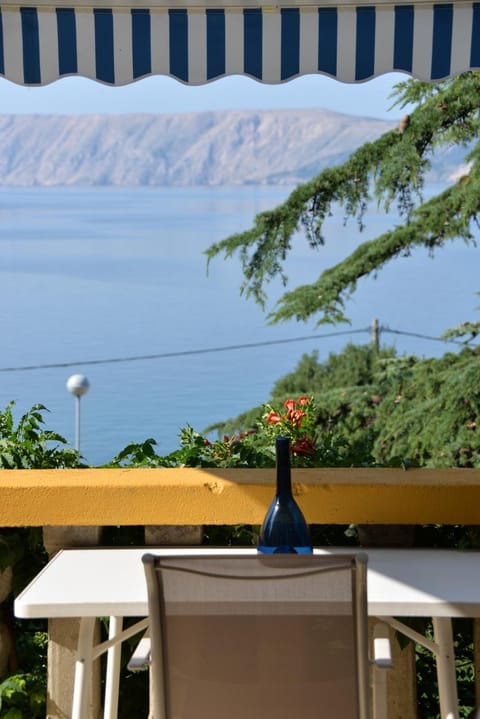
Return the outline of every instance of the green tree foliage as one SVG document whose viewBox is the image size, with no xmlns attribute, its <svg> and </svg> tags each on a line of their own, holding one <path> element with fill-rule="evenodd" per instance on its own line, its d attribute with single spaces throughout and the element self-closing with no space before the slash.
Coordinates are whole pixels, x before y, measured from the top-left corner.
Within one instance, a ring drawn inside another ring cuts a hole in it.
<svg viewBox="0 0 480 719">
<path fill-rule="evenodd" d="M 376 406 L 380 400 L 379 387 L 386 363 L 395 358 L 395 349 L 387 348 L 377 351 L 370 345 L 358 345 L 348 344 L 341 353 L 330 353 L 326 361 L 320 362 L 318 352 L 303 355 L 295 370 L 281 378 L 274 384 L 269 403 L 280 406 L 289 398 L 305 395 L 313 396 L 316 402 L 318 431 L 320 435 L 329 436 L 332 432 L 341 437 L 343 442 L 348 444 L 349 450 L 344 459 L 348 456 L 351 464 L 373 464 L 374 460 L 371 454 L 375 437 L 372 428 L 376 413 Z M 220 434 L 231 434 L 254 426 L 262 413 L 264 407 L 255 407 L 234 418 L 207 428 L 208 432 L 216 429 Z"/>
<path fill-rule="evenodd" d="M 26 585 L 48 560 L 43 545 L 41 528 L 0 528 L 0 572 L 10 565 L 14 568 L 11 595 L 0 606 L 0 618 L 15 639 L 14 646 L 8 659 L 9 675 L 0 678 L 0 718 L 5 719 L 34 719 L 45 715 L 47 634 L 45 621 L 15 621 L 13 613 L 13 599 Z M 15 421 L 13 401 L 0 414 L 0 469 L 53 469 L 80 466 L 78 452 L 67 446 L 66 440 L 57 433 L 45 428 L 43 415 L 47 410 L 42 404 L 35 405 Z"/>
<path fill-rule="evenodd" d="M 355 387 L 366 387 L 373 384 L 378 369 L 385 360 L 395 356 L 395 350 L 391 348 L 383 348 L 377 352 L 369 345 L 359 345 L 349 344 L 339 353 L 330 353 L 326 361 L 320 363 L 318 351 L 303 355 L 294 370 L 276 381 L 272 389 L 269 403 L 279 405 L 289 398 L 303 395 L 314 396 L 319 403 L 323 404 L 326 396 L 333 389 L 337 391 Z M 264 408 L 259 406 L 247 410 L 234 418 L 219 422 L 206 428 L 205 432 L 217 431 L 221 434 L 230 434 L 253 427 Z"/>
<path fill-rule="evenodd" d="M 313 393 L 318 398 L 333 388 L 359 387 L 371 385 L 374 381 L 380 367 L 385 360 L 395 356 L 395 350 L 391 348 L 382 349 L 378 352 L 369 345 L 359 345 L 349 344 L 339 353 L 330 353 L 326 361 L 319 363 L 317 350 L 310 355 L 305 354 L 293 372 L 286 375 L 276 382 L 272 390 L 272 401 L 276 402 L 281 401 L 292 395 Z"/>
<path fill-rule="evenodd" d="M 19 656 L 22 666 L 28 666 L 28 671 L 17 671 L 0 681 L 0 718 L 5 719 L 35 719 L 45 716 L 46 675 L 47 671 L 47 646 L 48 640 L 46 631 L 35 631 L 34 625 L 30 627 L 31 631 L 23 631 L 19 638 Z"/>
<path fill-rule="evenodd" d="M 281 407 L 286 400 L 303 395 L 314 396 L 317 414 L 316 419 L 318 437 L 334 437 L 345 445 L 342 455 L 335 456 L 335 463 L 361 465 L 447 467 L 480 467 L 480 454 L 478 436 L 480 429 L 480 347 L 465 347 L 458 353 L 447 353 L 439 358 L 421 358 L 405 355 L 397 357 L 392 347 L 377 351 L 369 345 L 362 346 L 348 345 L 340 354 L 331 353 L 325 362 L 320 362 L 316 352 L 302 357 L 295 370 L 277 381 L 273 388 L 269 404 Z M 257 407 L 214 427 L 220 432 L 229 436 L 256 426 L 265 408 Z"/>
<path fill-rule="evenodd" d="M 467 348 L 458 354 L 449 353 L 438 359 L 400 360 L 391 366 L 388 380 L 383 385 L 384 393 L 378 407 L 376 418 L 377 438 L 375 443 L 374 454 L 378 462 L 390 461 L 394 457 L 407 457 L 417 465 L 432 467 L 480 467 L 480 457 L 478 433 L 480 428 L 480 348 Z"/>
<path fill-rule="evenodd" d="M 470 72 L 443 83 L 431 84 L 410 79 L 396 86 L 396 104 L 402 107 L 413 104 L 416 109 L 395 129 L 387 132 L 374 142 L 362 145 L 343 165 L 326 169 L 310 181 L 296 188 L 282 205 L 257 216 L 252 229 L 231 236 L 211 246 L 206 252 L 209 261 L 220 254 L 230 257 L 238 252 L 244 275 L 242 291 L 264 305 L 267 298 L 266 285 L 276 276 L 287 282 L 285 262 L 299 232 L 303 230 L 312 249 L 319 249 L 325 242 L 325 220 L 334 213 L 343 213 L 345 220 L 355 219 L 363 230 L 365 210 L 372 201 L 376 201 L 380 209 L 388 211 L 395 204 L 404 222 L 373 240 L 363 243 L 345 260 L 322 272 L 313 284 L 298 287 L 285 293 L 269 316 L 273 322 L 295 318 L 303 321 L 316 316 L 319 323 L 345 321 L 345 305 L 360 278 L 374 274 L 392 259 L 408 255 L 417 247 L 426 247 L 432 252 L 451 240 L 474 241 L 471 223 L 477 223 L 480 203 L 480 73 Z M 424 179 L 435 150 L 453 144 L 463 145 L 470 168 L 465 175 L 431 200 L 422 198 Z"/>
<path fill-rule="evenodd" d="M 43 413 L 48 410 L 41 404 L 34 405 L 29 411 L 22 415 L 16 425 L 14 415 L 14 402 L 10 402 L 4 411 L 0 413 L 0 469 L 27 469 L 62 468 L 79 466 L 79 456 L 77 451 L 67 446 L 66 440 L 60 435 L 43 427 L 44 423 Z"/>
</svg>

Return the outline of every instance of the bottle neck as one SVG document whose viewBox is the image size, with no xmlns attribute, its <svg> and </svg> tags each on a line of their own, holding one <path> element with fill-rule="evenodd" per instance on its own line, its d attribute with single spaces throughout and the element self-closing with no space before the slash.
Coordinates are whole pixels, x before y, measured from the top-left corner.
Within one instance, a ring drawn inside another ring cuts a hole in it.
<svg viewBox="0 0 480 719">
<path fill-rule="evenodd" d="M 292 490 L 291 479 L 290 452 L 290 445 L 289 438 L 282 438 L 277 438 L 276 447 L 276 485 L 277 494 L 287 494 L 291 495 L 291 488 Z"/>
</svg>

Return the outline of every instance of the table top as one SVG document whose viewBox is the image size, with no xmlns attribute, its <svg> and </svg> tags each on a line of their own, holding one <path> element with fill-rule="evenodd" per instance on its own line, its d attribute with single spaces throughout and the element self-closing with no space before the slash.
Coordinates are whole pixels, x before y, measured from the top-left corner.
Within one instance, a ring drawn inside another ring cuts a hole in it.
<svg viewBox="0 0 480 719">
<path fill-rule="evenodd" d="M 139 548 L 98 548 L 61 550 L 32 581 L 15 600 L 15 613 L 18 618 L 113 616 L 147 617 L 147 598 L 144 574 L 141 558 L 144 553 L 155 553 L 167 555 L 196 554 L 250 554 L 256 549 L 218 548 L 164 548 L 143 547 Z M 366 551 L 368 558 L 368 570 L 367 581 L 369 614 L 376 616 L 480 617 L 480 552 L 436 549 L 359 549 L 351 548 L 316 548 L 314 552 L 332 554 Z"/>
</svg>

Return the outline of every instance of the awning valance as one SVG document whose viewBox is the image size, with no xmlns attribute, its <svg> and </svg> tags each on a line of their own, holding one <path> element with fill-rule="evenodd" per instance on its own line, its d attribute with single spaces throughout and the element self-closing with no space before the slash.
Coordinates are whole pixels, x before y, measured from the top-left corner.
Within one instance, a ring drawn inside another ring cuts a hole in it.
<svg viewBox="0 0 480 719">
<path fill-rule="evenodd" d="M 302 75 L 320 73 L 344 82 L 360 82 L 388 72 L 403 72 L 425 80 L 440 80 L 480 66 L 480 2 L 427 3 L 422 1 L 368 4 L 361 0 L 354 5 L 328 2 L 321 5 L 304 2 L 270 5 L 250 1 L 218 4 L 194 0 L 186 6 L 172 0 L 166 6 L 159 0 L 142 3 L 137 0 L 106 4 L 104 0 L 93 6 L 84 0 L 16 5 L 0 1 L 0 74 L 20 85 L 44 85 L 66 76 L 77 75 L 114 85 L 123 85 L 150 75 L 167 75 L 193 86 L 231 75 L 246 75 L 264 83 L 281 83 Z"/>
</svg>

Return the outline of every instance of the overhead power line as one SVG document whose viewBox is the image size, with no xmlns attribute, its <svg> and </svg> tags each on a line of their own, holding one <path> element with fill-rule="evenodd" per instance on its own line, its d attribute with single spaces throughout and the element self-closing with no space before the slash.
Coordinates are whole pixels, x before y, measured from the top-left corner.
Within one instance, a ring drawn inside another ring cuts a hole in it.
<svg viewBox="0 0 480 719">
<path fill-rule="evenodd" d="M 112 358 L 84 360 L 0 368 L 0 373 L 28 371 L 86 366 L 121 363 L 173 358 L 178 357 L 233 351 L 276 345 L 343 336 L 364 333 L 372 334 L 372 327 L 346 330 L 320 334 L 314 334 L 274 340 L 197 349 Z M 376 325 L 374 331 L 381 333 L 388 333 L 447 343 L 465 344 L 459 340 L 430 336 L 424 334 L 392 329 L 384 326 Z"/>
<path fill-rule="evenodd" d="M 448 338 L 429 336 L 424 334 L 398 330 L 391 329 L 388 327 L 384 327 L 380 327 L 380 331 L 388 333 L 412 337 L 421 339 L 441 342 L 445 343 L 466 344 L 460 340 L 456 340 L 453 338 Z"/>
<path fill-rule="evenodd" d="M 370 328 L 350 330 L 282 339 L 258 342 L 207 348 L 161 353 L 116 358 L 112 358 L 92 360 L 86 360 L 71 362 L 51 363 L 47 364 L 0 368 L 0 372 L 28 371 L 42 369 L 64 368 L 80 366 L 108 364 L 171 358 L 177 357 L 248 349 L 265 346 L 282 344 L 347 335 L 370 332 Z"/>
</svg>

